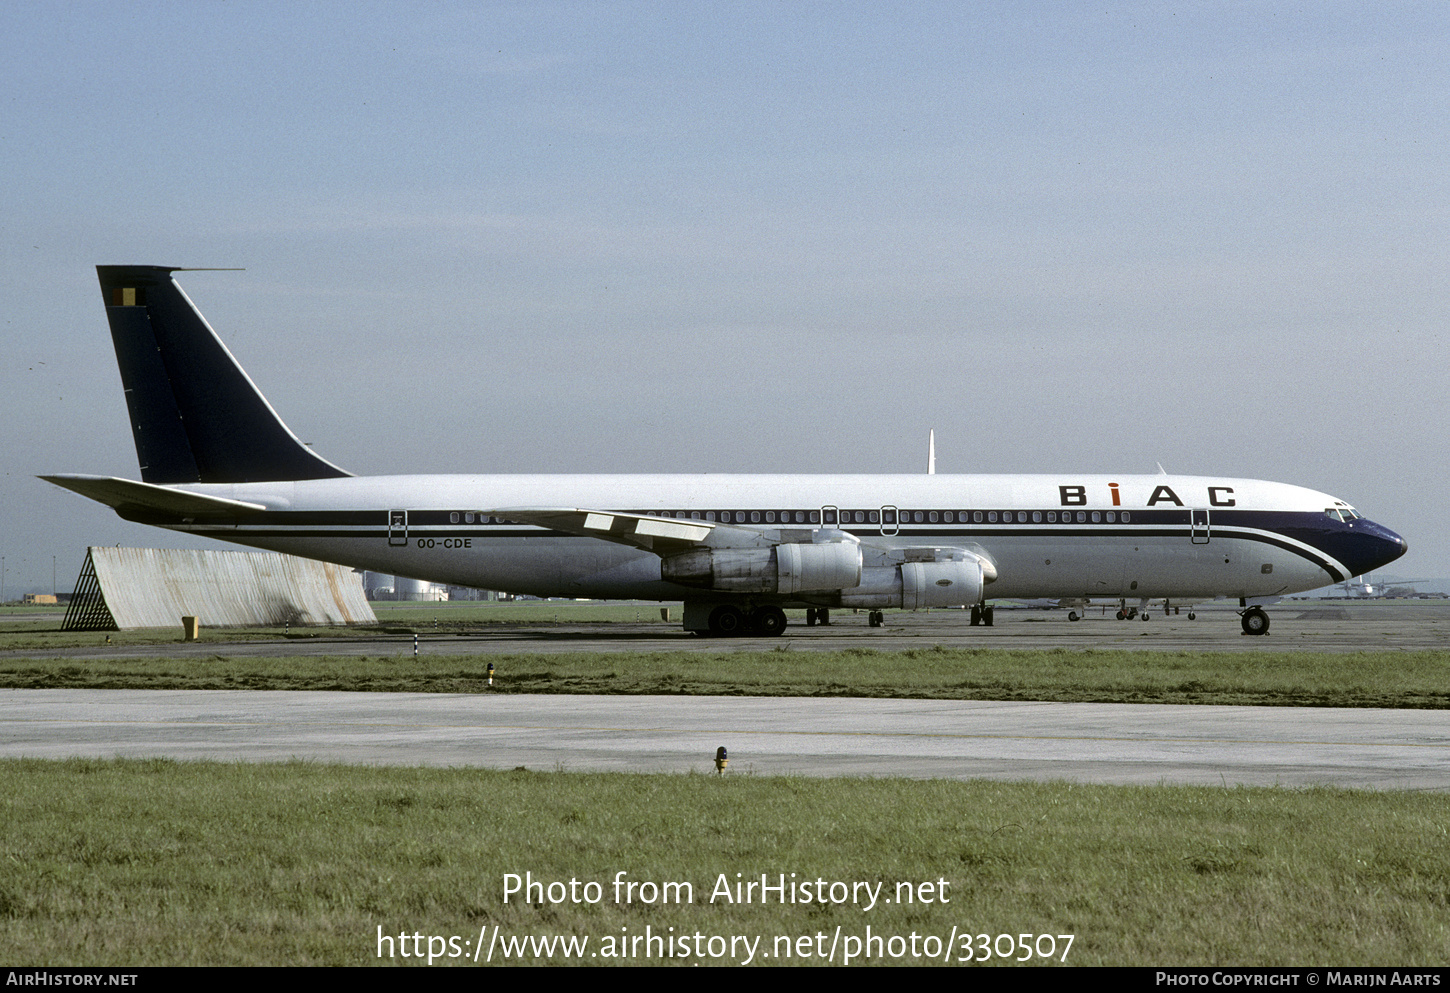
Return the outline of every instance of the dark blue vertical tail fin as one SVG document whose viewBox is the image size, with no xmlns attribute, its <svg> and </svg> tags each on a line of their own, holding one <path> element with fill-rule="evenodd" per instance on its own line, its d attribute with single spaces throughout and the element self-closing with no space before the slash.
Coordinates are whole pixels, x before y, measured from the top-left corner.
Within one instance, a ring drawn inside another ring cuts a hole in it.
<svg viewBox="0 0 1450 993">
<path fill-rule="evenodd" d="M 98 273 L 130 415 L 143 481 L 154 484 L 247 482 L 344 477 L 350 474 L 313 453 L 290 431 L 171 276 L 176 268 L 149 266 L 97 266 Z"/>
</svg>

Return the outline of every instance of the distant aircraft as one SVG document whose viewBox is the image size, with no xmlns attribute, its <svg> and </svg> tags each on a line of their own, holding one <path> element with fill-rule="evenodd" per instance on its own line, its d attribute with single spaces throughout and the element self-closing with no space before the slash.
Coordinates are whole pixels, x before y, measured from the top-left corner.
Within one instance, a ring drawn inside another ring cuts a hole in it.
<svg viewBox="0 0 1450 993">
<path fill-rule="evenodd" d="M 1434 581 L 1430 579 L 1417 579 L 1399 580 L 1375 583 L 1367 573 L 1359 583 L 1347 581 L 1338 584 L 1345 598 L 1379 598 L 1392 595 L 1391 591 L 1396 589 L 1409 590 L 1409 595 L 1414 595 L 1413 584 Z"/>
<path fill-rule="evenodd" d="M 129 411 L 143 482 L 73 473 L 40 477 L 112 507 L 126 520 L 385 573 L 544 597 L 684 600 L 684 629 L 703 634 L 782 634 L 786 608 L 806 608 L 806 624 L 827 623 L 832 609 L 866 608 L 871 626 L 880 626 L 885 608 L 970 607 L 972 624 L 994 622 L 986 597 L 1136 600 L 1146 620 L 1148 602 L 1238 598 L 1246 634 L 1267 633 L 1266 602 L 1377 569 L 1405 554 L 1404 539 L 1329 495 L 1281 483 L 1210 476 L 1128 475 L 460 475 L 355 476 L 313 453 L 288 429 L 173 279 L 176 268 L 145 266 L 97 267 Z"/>
</svg>

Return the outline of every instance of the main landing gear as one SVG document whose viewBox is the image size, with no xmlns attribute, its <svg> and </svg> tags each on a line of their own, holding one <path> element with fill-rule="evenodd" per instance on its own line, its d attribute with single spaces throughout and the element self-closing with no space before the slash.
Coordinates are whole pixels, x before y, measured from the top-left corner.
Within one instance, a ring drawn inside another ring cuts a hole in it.
<svg viewBox="0 0 1450 993">
<path fill-rule="evenodd" d="M 808 608 L 806 612 L 806 626 L 814 626 L 818 624 L 824 626 L 830 625 L 829 608 Z"/>
<path fill-rule="evenodd" d="M 762 606 L 747 612 L 733 605 L 726 604 L 715 608 L 709 616 L 709 634 L 728 637 L 751 635 L 774 637 L 781 635 L 787 626 L 787 619 L 783 610 L 775 606 Z"/>
<path fill-rule="evenodd" d="M 1255 606 L 1244 610 L 1241 614 L 1241 624 L 1244 635 L 1260 636 L 1268 634 L 1271 620 L 1261 607 Z"/>
<path fill-rule="evenodd" d="M 990 606 L 980 604 L 971 606 L 970 621 L 970 626 L 993 626 L 993 616 L 994 608 Z"/>
</svg>

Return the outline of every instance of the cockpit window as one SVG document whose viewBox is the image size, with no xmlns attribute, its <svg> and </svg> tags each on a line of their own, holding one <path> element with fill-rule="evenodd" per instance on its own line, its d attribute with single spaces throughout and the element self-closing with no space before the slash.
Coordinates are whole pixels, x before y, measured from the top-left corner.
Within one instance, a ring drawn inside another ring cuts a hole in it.
<svg viewBox="0 0 1450 993">
<path fill-rule="evenodd" d="M 1334 508 L 1326 508 L 1325 513 L 1329 518 L 1343 522 L 1349 522 L 1360 518 L 1361 516 L 1351 507 L 1345 506 Z"/>
</svg>

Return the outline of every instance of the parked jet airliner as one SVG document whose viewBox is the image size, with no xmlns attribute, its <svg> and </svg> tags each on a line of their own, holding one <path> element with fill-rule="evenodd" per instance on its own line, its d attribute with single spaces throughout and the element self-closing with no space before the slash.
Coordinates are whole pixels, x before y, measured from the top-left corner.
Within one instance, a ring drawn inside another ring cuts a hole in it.
<svg viewBox="0 0 1450 993">
<path fill-rule="evenodd" d="M 101 266 L 97 267 L 131 420 L 143 481 L 70 474 L 41 477 L 112 507 L 122 518 L 207 537 L 419 579 L 543 596 L 684 600 L 684 628 L 701 633 L 778 635 L 786 625 L 785 607 L 807 608 L 807 623 L 826 622 L 833 608 L 867 608 L 872 625 L 881 624 L 883 608 L 971 607 L 973 623 L 993 623 L 986 597 L 1033 598 L 1193 601 L 1221 597 L 1238 598 L 1245 633 L 1264 634 L 1270 624 L 1261 604 L 1378 569 L 1406 552 L 1404 539 L 1334 497 L 1296 486 L 1255 480 L 1178 475 L 456 475 L 354 476 L 315 454 L 289 430 L 174 280 L 175 267 Z"/>
</svg>

